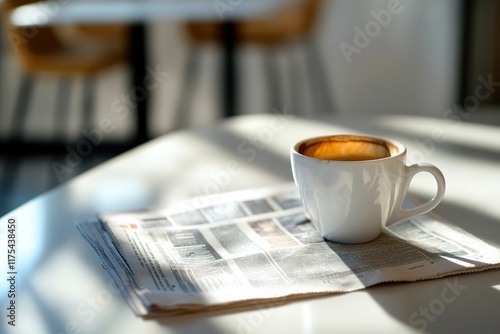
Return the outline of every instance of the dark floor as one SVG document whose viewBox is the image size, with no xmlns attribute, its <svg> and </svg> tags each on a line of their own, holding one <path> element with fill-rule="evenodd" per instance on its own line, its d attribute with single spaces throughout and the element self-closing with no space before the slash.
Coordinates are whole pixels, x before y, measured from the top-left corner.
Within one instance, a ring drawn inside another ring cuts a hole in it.
<svg viewBox="0 0 500 334">
<path fill-rule="evenodd" d="M 54 153 L 48 152 L 17 154 L 0 154 L 0 217 L 31 199 L 53 188 L 94 167 L 120 153 L 118 149 L 117 151 L 95 152 L 81 160 L 81 161 L 75 168 L 69 168 L 65 161 L 67 153 L 58 152 Z"/>
</svg>

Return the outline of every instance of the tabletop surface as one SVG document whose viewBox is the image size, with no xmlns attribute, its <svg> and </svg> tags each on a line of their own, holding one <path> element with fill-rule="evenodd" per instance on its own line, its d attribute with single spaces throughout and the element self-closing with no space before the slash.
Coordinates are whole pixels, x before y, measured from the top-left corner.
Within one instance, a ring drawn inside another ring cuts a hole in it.
<svg viewBox="0 0 500 334">
<path fill-rule="evenodd" d="M 13 10 L 11 14 L 11 23 L 16 26 L 24 26 L 73 23 L 124 23 L 163 20 L 215 20 L 220 21 L 256 17 L 262 18 L 271 14 L 285 4 L 301 0 L 254 0 L 250 1 L 234 0 L 228 1 L 214 0 L 135 0 L 77 0 L 65 1 L 49 0 L 21 6 Z"/>
<path fill-rule="evenodd" d="M 8 219 L 16 219 L 17 272 L 14 298 L 8 297 L 8 285 L 0 285 L 0 304 L 3 311 L 0 326 L 0 333 L 310 333 L 353 332 L 368 333 L 445 332 L 497 332 L 500 327 L 500 273 L 495 270 L 411 283 L 383 284 L 359 291 L 303 300 L 279 305 L 263 305 L 230 311 L 181 317 L 176 319 L 144 320 L 136 317 L 113 285 L 95 253 L 75 228 L 75 221 L 94 217 L 99 212 L 138 209 L 206 194 L 207 189 L 222 192 L 278 184 L 292 181 L 288 150 L 292 144 L 306 137 L 337 133 L 364 133 L 392 138 L 407 144 L 409 163 L 424 161 L 432 163 L 441 169 L 447 180 L 447 191 L 444 201 L 434 210 L 440 215 L 496 247 L 500 247 L 500 211 L 498 186 L 500 182 L 500 132 L 497 127 L 469 124 L 456 119 L 444 120 L 406 116 L 380 116 L 357 118 L 327 117 L 317 122 L 277 114 L 234 117 L 212 125 L 178 131 L 151 141 L 109 161 L 36 198 L 1 218 L 1 246 L 0 266 L 7 280 L 6 230 Z M 432 181 L 424 176 L 415 178 L 411 190 L 422 199 L 434 193 Z M 214 188 L 214 175 L 225 169 L 230 161 L 241 166 L 240 173 Z M 6 308 L 13 298 L 16 304 L 16 327 L 7 324 Z M 443 291 L 454 289 L 456 298 L 442 302 Z"/>
</svg>

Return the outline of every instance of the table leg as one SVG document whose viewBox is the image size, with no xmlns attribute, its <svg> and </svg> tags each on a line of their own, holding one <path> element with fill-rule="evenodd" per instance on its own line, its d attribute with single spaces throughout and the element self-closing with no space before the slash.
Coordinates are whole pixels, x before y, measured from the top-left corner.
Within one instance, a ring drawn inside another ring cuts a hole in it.
<svg viewBox="0 0 500 334">
<path fill-rule="evenodd" d="M 237 99 L 236 78 L 235 49 L 236 43 L 235 24 L 229 21 L 223 23 L 222 36 L 224 48 L 223 83 L 223 108 L 225 117 L 229 117 L 236 114 Z M 146 34 L 146 28 L 144 24 L 138 23 L 131 26 L 131 51 L 132 89 L 143 86 L 143 80 L 146 74 L 146 64 L 147 52 L 145 40 Z M 136 100 L 136 124 L 137 128 L 136 141 L 140 145 L 148 140 L 147 125 L 148 93 L 145 98 Z"/>
<path fill-rule="evenodd" d="M 237 84 L 236 80 L 237 78 L 235 56 L 236 39 L 237 39 L 235 28 L 235 23 L 230 21 L 225 21 L 222 25 L 222 40 L 224 49 L 223 66 L 223 85 L 222 89 L 223 95 L 223 106 L 224 116 L 228 117 L 236 115 L 237 99 Z"/>
<path fill-rule="evenodd" d="M 139 88 L 144 86 L 143 82 L 146 75 L 146 64 L 147 52 L 145 40 L 146 38 L 146 28 L 144 23 L 138 23 L 131 26 L 131 36 L 130 40 L 131 44 L 130 57 L 130 63 L 132 75 L 132 92 L 136 91 L 139 92 Z M 136 103 L 136 119 L 135 117 L 137 131 L 135 140 L 138 145 L 145 142 L 149 139 L 147 131 L 147 116 L 149 96 L 150 92 L 145 92 L 145 96 L 141 96 L 138 95 L 134 102 Z"/>
</svg>

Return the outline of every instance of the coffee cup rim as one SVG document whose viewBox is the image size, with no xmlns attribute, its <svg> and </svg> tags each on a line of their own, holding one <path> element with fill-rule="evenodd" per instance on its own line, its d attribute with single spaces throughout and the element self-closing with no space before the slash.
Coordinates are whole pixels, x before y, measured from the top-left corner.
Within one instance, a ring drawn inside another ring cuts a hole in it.
<svg viewBox="0 0 500 334">
<path fill-rule="evenodd" d="M 343 133 L 345 134 L 339 134 L 325 135 L 313 137 L 309 137 L 301 140 L 292 146 L 293 153 L 302 156 L 302 157 L 318 161 L 324 161 L 347 164 L 348 163 L 370 163 L 387 160 L 394 159 L 405 155 L 407 151 L 406 146 L 400 142 L 389 138 L 385 138 L 376 136 L 366 135 L 349 134 Z M 393 155 L 391 149 L 391 156 L 377 159 L 360 160 L 356 161 L 340 160 L 329 160 L 316 158 L 308 156 L 304 154 L 299 151 L 299 147 L 303 144 L 310 141 L 317 141 L 332 137 L 349 137 L 363 139 L 367 139 L 371 141 L 383 142 L 391 145 L 397 149 L 397 153 Z"/>
</svg>

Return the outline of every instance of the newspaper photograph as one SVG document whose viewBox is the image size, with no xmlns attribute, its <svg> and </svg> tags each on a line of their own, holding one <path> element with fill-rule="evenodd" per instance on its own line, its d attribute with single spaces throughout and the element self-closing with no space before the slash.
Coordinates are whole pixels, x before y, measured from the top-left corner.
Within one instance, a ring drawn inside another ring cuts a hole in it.
<svg viewBox="0 0 500 334">
<path fill-rule="evenodd" d="M 247 190 L 191 199 L 166 206 L 133 212 L 103 213 L 94 221 L 77 222 L 77 227 L 93 248 L 134 312 L 143 317 L 170 316 L 251 304 L 257 301 L 281 301 L 317 295 L 355 291 L 385 282 L 415 281 L 500 267 L 500 251 L 459 228 L 430 215 L 424 215 L 386 227 L 380 237 L 370 243 L 349 245 L 330 242 L 322 238 L 305 214 L 294 183 L 271 187 Z"/>
</svg>

